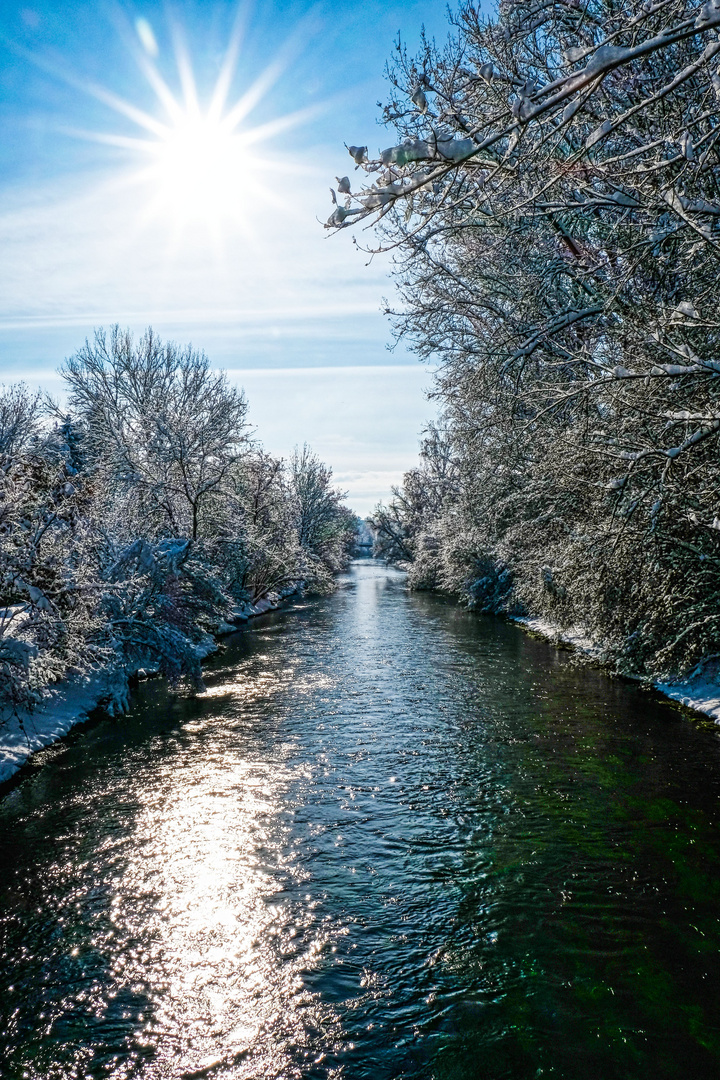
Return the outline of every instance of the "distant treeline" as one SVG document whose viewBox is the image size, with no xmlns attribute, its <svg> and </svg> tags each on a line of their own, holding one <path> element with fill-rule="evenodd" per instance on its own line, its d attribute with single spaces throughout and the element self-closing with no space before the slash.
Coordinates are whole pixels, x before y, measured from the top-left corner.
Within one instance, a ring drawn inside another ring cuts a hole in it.
<svg viewBox="0 0 720 1080">
<path fill-rule="evenodd" d="M 250 434 L 245 397 L 198 350 L 160 341 L 151 329 L 138 341 L 115 326 L 109 333 L 101 330 L 60 368 L 68 391 L 68 406 L 61 408 L 21 384 L 0 389 L 0 719 L 39 702 L 57 680 L 98 670 L 106 672 L 109 707 L 123 701 L 128 674 L 140 667 L 155 669 L 174 680 L 201 687 L 201 660 L 212 646 L 212 634 L 247 615 L 258 601 L 279 599 L 300 588 L 321 593 L 333 589 L 333 575 L 349 561 L 358 522 L 333 484 L 331 471 L 305 446 L 286 461 L 271 457 Z"/>
<path fill-rule="evenodd" d="M 379 249 L 392 250 L 400 298 L 394 315 L 397 332 L 437 367 L 435 394 L 441 421 L 427 432 L 418 468 L 409 472 L 390 505 L 375 513 L 378 552 L 411 563 L 411 584 L 455 592 L 478 610 L 534 613 L 560 626 L 583 626 L 618 670 L 654 677 L 680 675 L 718 661 L 720 650 L 720 93 L 720 3 L 634 0 L 620 6 L 605 0 L 501 0 L 495 15 L 485 20 L 476 3 L 460 3 L 446 47 L 426 42 L 414 58 L 400 44 L 389 73 L 391 91 L 383 118 L 396 132 L 395 144 L 369 160 L 366 146 L 350 146 L 362 183 L 341 177 L 329 228 L 345 229 L 374 218 Z"/>
</svg>

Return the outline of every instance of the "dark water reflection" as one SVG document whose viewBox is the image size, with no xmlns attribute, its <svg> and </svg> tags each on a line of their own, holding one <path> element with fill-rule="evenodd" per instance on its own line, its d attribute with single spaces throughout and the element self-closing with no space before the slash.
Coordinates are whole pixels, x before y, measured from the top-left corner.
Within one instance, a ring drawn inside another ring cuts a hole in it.
<svg viewBox="0 0 720 1080">
<path fill-rule="evenodd" d="M 180 700 L 155 682 L 141 687 L 132 716 L 77 732 L 0 803 L 1 1021 L 5 1033 L 0 1069 L 3 1078 L 160 1077 L 458 1078 L 714 1078 L 720 1074 L 719 857 L 720 742 L 650 695 L 569 663 L 569 657 L 505 624 L 473 616 L 430 596 L 406 595 L 400 575 L 365 561 L 334 597 L 270 618 L 234 638 L 208 675 L 209 693 L 196 701 Z"/>
</svg>

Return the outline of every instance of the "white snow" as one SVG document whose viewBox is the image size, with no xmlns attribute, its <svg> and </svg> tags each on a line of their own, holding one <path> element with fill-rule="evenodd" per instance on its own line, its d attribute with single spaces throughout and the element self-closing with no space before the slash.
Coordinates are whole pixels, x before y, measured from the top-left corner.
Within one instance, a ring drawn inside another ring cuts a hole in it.
<svg viewBox="0 0 720 1080">
<path fill-rule="evenodd" d="M 4 783 L 27 762 L 32 753 L 59 740 L 77 723 L 87 719 L 88 714 L 96 705 L 103 692 L 102 673 L 97 673 L 80 681 L 69 680 L 56 688 L 46 703 L 32 712 L 25 711 L 14 717 L 0 728 L 0 783 Z"/>
<path fill-rule="evenodd" d="M 720 682 L 710 679 L 699 678 L 677 683 L 655 683 L 655 688 L 668 697 L 697 712 L 702 713 L 710 717 L 716 722 L 720 723 Z"/>
</svg>

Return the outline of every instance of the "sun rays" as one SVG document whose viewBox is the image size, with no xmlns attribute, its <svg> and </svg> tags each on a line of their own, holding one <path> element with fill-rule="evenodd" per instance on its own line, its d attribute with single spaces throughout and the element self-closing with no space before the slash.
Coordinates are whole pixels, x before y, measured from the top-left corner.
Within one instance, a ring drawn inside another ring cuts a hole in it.
<svg viewBox="0 0 720 1080">
<path fill-rule="evenodd" d="M 247 4 L 239 8 L 216 78 L 208 92 L 198 84 L 190 53 L 180 24 L 171 24 L 173 73 L 169 79 L 161 69 L 162 52 L 151 24 L 139 17 L 127 38 L 143 78 L 154 94 L 155 108 L 145 108 L 97 83 L 81 82 L 75 77 L 67 79 L 122 118 L 121 130 L 66 130 L 75 137 L 117 147 L 127 152 L 129 168 L 124 179 L 144 189 L 138 210 L 139 222 L 166 218 L 176 235 L 187 225 L 203 221 L 216 239 L 231 222 L 248 235 L 268 208 L 283 205 L 273 181 L 285 169 L 280 135 L 318 115 L 323 106 L 304 108 L 252 125 L 251 114 L 263 103 L 292 60 L 292 42 L 284 47 L 234 100 L 230 95 L 234 85 L 242 80 L 242 52 L 247 20 Z M 269 144 L 270 153 L 261 158 L 258 151 L 262 144 Z"/>
</svg>

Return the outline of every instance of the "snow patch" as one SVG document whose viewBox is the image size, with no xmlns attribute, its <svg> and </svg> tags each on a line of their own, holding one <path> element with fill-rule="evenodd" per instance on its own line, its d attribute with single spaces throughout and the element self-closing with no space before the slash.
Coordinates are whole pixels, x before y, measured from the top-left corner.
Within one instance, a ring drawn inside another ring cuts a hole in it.
<svg viewBox="0 0 720 1080">
<path fill-rule="evenodd" d="M 4 783 L 25 764 L 33 753 L 61 739 L 76 724 L 85 720 L 107 691 L 107 685 L 102 671 L 79 681 L 69 680 L 54 690 L 50 699 L 32 712 L 25 711 L 13 717 L 0 728 L 0 784 Z"/>
<path fill-rule="evenodd" d="M 576 627 L 563 629 L 547 620 L 541 618 L 514 616 L 510 620 L 523 626 L 527 629 L 541 635 L 553 642 L 569 645 L 590 656 L 598 658 L 601 654 L 601 649 L 586 633 L 582 628 Z"/>
<path fill-rule="evenodd" d="M 654 683 L 655 688 L 669 698 L 678 702 L 684 706 L 706 715 L 713 719 L 716 723 L 720 723 L 720 682 L 706 679 L 691 679 L 685 682 L 667 683 Z"/>
</svg>

